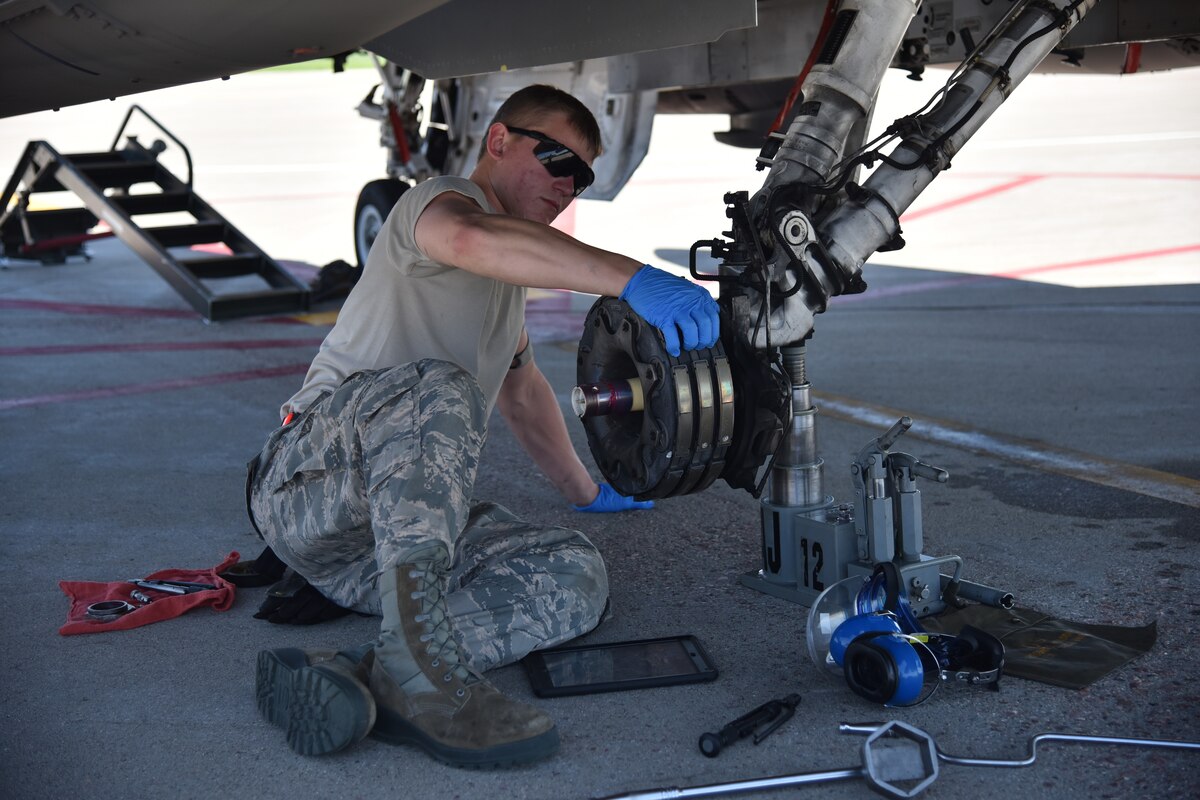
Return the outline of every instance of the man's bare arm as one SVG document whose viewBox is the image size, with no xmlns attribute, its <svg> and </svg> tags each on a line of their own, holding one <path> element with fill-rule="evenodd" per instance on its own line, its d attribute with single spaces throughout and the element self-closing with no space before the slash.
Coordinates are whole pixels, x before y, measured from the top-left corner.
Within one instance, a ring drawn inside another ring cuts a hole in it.
<svg viewBox="0 0 1200 800">
<path fill-rule="evenodd" d="M 533 361 L 509 371 L 499 393 L 497 407 L 512 429 L 519 443 L 565 498 L 575 506 L 586 506 L 596 498 L 599 489 L 580 460 L 570 440 L 560 406 L 551 386 Z M 527 343 L 527 334 L 523 332 L 518 351 Z"/>
<path fill-rule="evenodd" d="M 628 257 L 587 245 L 552 227 L 505 214 L 488 214 L 464 195 L 447 191 L 429 203 L 416 224 L 415 236 L 418 246 L 432 260 L 512 284 L 540 288 L 558 288 L 618 297 L 629 280 L 644 265 Z"/>
</svg>

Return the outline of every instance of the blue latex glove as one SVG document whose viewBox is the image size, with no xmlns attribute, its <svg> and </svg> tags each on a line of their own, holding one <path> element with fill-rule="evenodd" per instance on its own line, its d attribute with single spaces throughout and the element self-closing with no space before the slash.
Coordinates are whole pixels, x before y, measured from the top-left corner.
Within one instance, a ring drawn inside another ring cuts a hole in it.
<svg viewBox="0 0 1200 800">
<path fill-rule="evenodd" d="M 654 508 L 654 501 L 638 501 L 622 495 L 605 482 L 599 485 L 599 492 L 596 498 L 589 504 L 585 506 L 573 506 L 574 510 L 581 512 L 594 513 L 607 513 Z"/>
<path fill-rule="evenodd" d="M 619 298 L 627 302 L 636 313 L 663 333 L 666 349 L 673 357 L 680 354 L 680 332 L 684 349 L 692 350 L 714 346 L 719 336 L 719 319 L 718 306 L 706 290 L 686 280 L 646 264 L 629 280 Z"/>
</svg>

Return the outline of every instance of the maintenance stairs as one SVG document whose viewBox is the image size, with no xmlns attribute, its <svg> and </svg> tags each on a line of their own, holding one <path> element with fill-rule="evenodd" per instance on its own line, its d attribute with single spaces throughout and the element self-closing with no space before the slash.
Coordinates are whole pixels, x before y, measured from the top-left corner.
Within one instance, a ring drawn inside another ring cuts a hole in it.
<svg viewBox="0 0 1200 800">
<path fill-rule="evenodd" d="M 84 254 L 84 242 L 113 234 L 131 248 L 177 290 L 196 311 L 211 321 L 247 316 L 304 311 L 310 305 L 309 287 L 278 264 L 207 203 L 192 189 L 192 160 L 188 149 L 140 106 L 133 105 L 107 152 L 60 154 L 47 141 L 30 141 L 0 199 L 0 236 L 6 256 L 61 263 L 68 255 Z M 123 148 L 116 148 L 134 112 L 140 112 L 181 149 L 189 171 L 185 182 L 167 169 L 157 158 L 167 147 L 160 139 L 149 149 L 129 135 Z M 85 204 L 83 208 L 30 210 L 30 196 L 36 193 L 71 191 Z M 155 215 L 183 214 L 184 223 L 146 227 L 134 218 L 153 223 Z M 90 232 L 100 219 L 105 221 L 112 232 Z M 209 245 L 208 252 L 190 249 L 196 245 Z M 219 291 L 222 282 L 229 291 Z M 10 208 L 15 193 L 18 201 Z"/>
</svg>

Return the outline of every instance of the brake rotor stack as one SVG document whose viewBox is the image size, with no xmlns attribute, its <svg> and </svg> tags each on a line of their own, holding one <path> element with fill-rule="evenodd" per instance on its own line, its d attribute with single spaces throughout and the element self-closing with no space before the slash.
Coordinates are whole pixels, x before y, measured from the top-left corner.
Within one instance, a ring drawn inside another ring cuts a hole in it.
<svg viewBox="0 0 1200 800">
<path fill-rule="evenodd" d="M 752 421 L 761 414 L 749 405 L 739 413 L 735 391 L 736 370 L 727 358 L 724 340 L 711 348 L 683 352 L 677 358 L 667 353 L 661 332 L 641 319 L 625 302 L 615 298 L 600 298 L 588 313 L 579 347 L 577 366 L 576 412 L 581 416 L 593 457 L 606 480 L 620 493 L 640 499 L 664 498 L 704 490 L 719 477 L 744 476 L 746 460 L 763 461 L 761 449 L 769 446 L 768 456 L 782 437 L 782 421 L 777 426 L 777 435 L 763 436 Z M 760 393 L 753 390 L 747 394 L 753 399 Z M 745 432 L 741 446 L 736 439 Z"/>
</svg>

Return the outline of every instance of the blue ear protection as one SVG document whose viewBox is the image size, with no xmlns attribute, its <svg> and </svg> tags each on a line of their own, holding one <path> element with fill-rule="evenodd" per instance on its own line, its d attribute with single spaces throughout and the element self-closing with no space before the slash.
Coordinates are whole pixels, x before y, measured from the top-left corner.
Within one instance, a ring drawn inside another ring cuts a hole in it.
<svg viewBox="0 0 1200 800">
<path fill-rule="evenodd" d="M 843 665 L 845 652 L 854 640 L 867 634 L 876 633 L 902 633 L 900 626 L 895 617 L 886 613 L 865 613 L 851 618 L 840 625 L 834 632 L 829 644 L 830 654 L 838 665 Z"/>
<path fill-rule="evenodd" d="M 1003 665 L 1003 645 L 996 637 L 966 625 L 958 636 L 927 633 L 917 620 L 900 591 L 899 571 L 892 562 L 877 565 L 873 577 L 864 584 L 856 599 L 857 616 L 849 618 L 835 629 L 829 644 L 829 655 L 841 667 L 849 688 L 866 699 L 889 706 L 913 705 L 924 700 L 944 681 L 997 684 Z"/>
<path fill-rule="evenodd" d="M 888 706 L 903 706 L 912 705 L 924 699 L 932 690 L 926 691 L 927 668 L 921 646 L 910 637 L 904 635 L 880 633 L 858 636 L 847 649 L 843 664 L 845 678 L 852 691 L 869 700 Z"/>
</svg>

